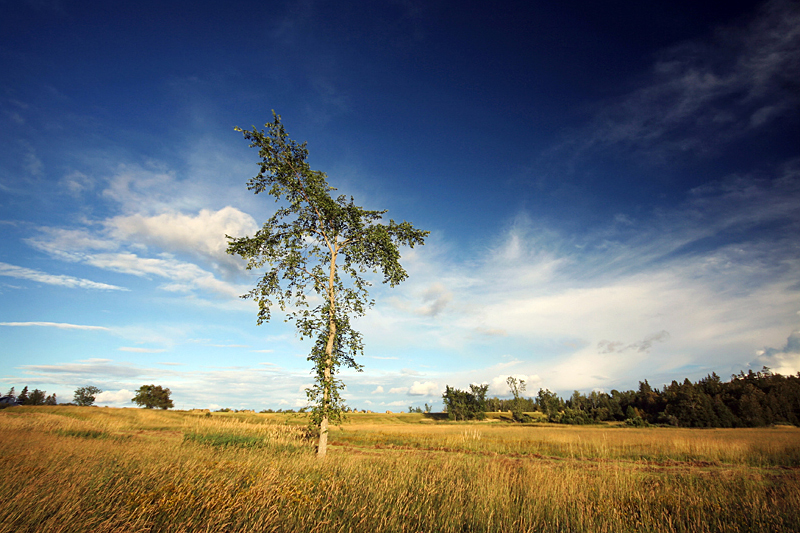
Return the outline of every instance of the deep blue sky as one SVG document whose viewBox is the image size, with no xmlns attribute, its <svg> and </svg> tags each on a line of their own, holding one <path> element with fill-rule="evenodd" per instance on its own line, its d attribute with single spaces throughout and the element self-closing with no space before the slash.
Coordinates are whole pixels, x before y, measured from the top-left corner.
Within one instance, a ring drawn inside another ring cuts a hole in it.
<svg viewBox="0 0 800 533">
<path fill-rule="evenodd" d="M 487 381 L 500 396 L 508 374 L 527 378 L 531 395 L 541 386 L 560 392 L 635 388 L 641 378 L 658 384 L 717 371 L 721 376 L 766 364 L 783 373 L 800 371 L 797 343 L 800 305 L 800 113 L 800 9 L 796 2 L 547 3 L 419 2 L 96 2 L 0 1 L 0 382 L 55 392 L 65 401 L 77 386 L 93 384 L 105 389 L 104 402 L 122 406 L 140 384 L 155 382 L 171 387 L 178 407 L 274 407 L 303 405 L 308 376 L 307 347 L 280 320 L 257 328 L 253 306 L 235 299 L 254 282 L 225 251 L 225 235 L 251 232 L 272 213 L 275 204 L 244 189 L 258 156 L 232 127 L 262 125 L 276 109 L 293 139 L 308 142 L 312 167 L 327 172 L 332 184 L 368 208 L 380 208 L 432 232 L 426 247 L 403 254 L 411 278 L 395 291 L 376 286 L 377 305 L 359 324 L 366 338 L 365 373 L 345 376 L 352 406 L 384 410 L 437 402 L 444 387 Z"/>
</svg>

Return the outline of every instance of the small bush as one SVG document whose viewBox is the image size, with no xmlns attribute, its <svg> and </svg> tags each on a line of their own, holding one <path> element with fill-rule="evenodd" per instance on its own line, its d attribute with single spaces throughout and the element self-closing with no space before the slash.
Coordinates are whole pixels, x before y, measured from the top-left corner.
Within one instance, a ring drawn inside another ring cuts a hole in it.
<svg viewBox="0 0 800 533">
<path fill-rule="evenodd" d="M 650 427 L 651 425 L 647 421 L 637 415 L 636 417 L 629 418 L 625 420 L 625 425 L 631 427 Z"/>
</svg>

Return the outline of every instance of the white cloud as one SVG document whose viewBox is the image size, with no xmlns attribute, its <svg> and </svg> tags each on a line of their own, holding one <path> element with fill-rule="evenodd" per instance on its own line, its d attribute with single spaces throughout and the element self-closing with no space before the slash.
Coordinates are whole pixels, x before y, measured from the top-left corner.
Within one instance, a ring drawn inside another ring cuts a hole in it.
<svg viewBox="0 0 800 533">
<path fill-rule="evenodd" d="M 92 363 L 71 363 L 48 365 L 23 365 L 19 367 L 29 374 L 37 376 L 41 379 L 48 379 L 58 382 L 63 381 L 58 376 L 69 376 L 69 380 L 80 377 L 84 378 L 90 376 L 94 379 L 113 378 L 130 378 L 142 376 L 156 376 L 167 371 L 163 370 L 154 371 L 126 364 L 121 364 L 106 362 L 96 362 Z"/>
<path fill-rule="evenodd" d="M 453 298 L 452 294 L 447 290 L 443 284 L 437 282 L 431 285 L 422 295 L 423 306 L 417 308 L 415 312 L 423 316 L 434 317 L 438 315 L 443 311 Z"/>
<path fill-rule="evenodd" d="M 383 387 L 379 385 L 379 386 L 375 387 L 377 388 L 370 393 L 372 394 L 377 394 L 384 393 L 384 391 Z"/>
<path fill-rule="evenodd" d="M 665 342 L 669 339 L 670 335 L 667 331 L 663 330 L 649 335 L 642 340 L 629 344 L 619 341 L 611 341 L 603 340 L 599 341 L 597 345 L 598 353 L 621 353 L 627 351 L 633 351 L 641 353 L 650 351 L 654 342 Z"/>
<path fill-rule="evenodd" d="M 160 288 L 164 291 L 175 292 L 207 291 L 229 298 L 236 298 L 248 291 L 249 287 L 239 286 L 219 280 L 211 273 L 192 263 L 184 262 L 165 255 L 159 258 L 143 257 L 131 252 L 107 253 L 89 253 L 81 251 L 74 251 L 73 243 L 56 240 L 45 241 L 39 240 L 31 240 L 35 246 L 62 259 L 82 263 L 102 269 L 142 277 L 159 276 L 171 281 Z M 81 282 L 78 286 L 84 286 L 88 288 L 105 288 L 121 289 L 110 285 L 98 284 L 84 280 L 77 280 Z M 62 284 L 76 282 L 69 280 L 63 280 Z M 54 283 L 59 280 L 50 280 Z"/>
<path fill-rule="evenodd" d="M 34 147 L 28 141 L 21 140 L 20 143 L 23 149 L 22 154 L 23 162 L 23 166 L 27 172 L 34 176 L 41 176 L 44 166 L 41 160 L 38 156 Z"/>
<path fill-rule="evenodd" d="M 794 375 L 800 372 L 800 329 L 793 331 L 782 348 L 778 349 L 768 347 L 756 352 L 757 358 L 756 360 L 760 366 L 768 366 L 773 372 L 784 375 Z"/>
<path fill-rule="evenodd" d="M 21 279 L 26 279 L 41 283 L 72 288 L 78 288 L 100 290 L 116 290 L 127 291 L 128 289 L 122 287 L 64 275 L 54 275 L 35 270 L 0 262 L 0 276 L 6 276 Z"/>
<path fill-rule="evenodd" d="M 228 206 L 216 211 L 203 209 L 196 215 L 187 215 L 182 213 L 172 212 L 149 216 L 140 213 L 112 218 L 104 222 L 110 235 L 115 239 L 152 246 L 167 252 L 185 254 L 211 262 L 215 268 L 232 272 L 243 270 L 244 263 L 241 259 L 227 254 L 226 250 L 228 245 L 226 235 L 237 237 L 254 234 L 259 229 L 254 219 L 249 215 L 235 208 Z"/>
<path fill-rule="evenodd" d="M 423 382 L 415 381 L 412 386 L 408 390 L 408 394 L 416 396 L 436 396 L 440 394 L 441 390 L 438 384 L 434 382 L 430 381 Z"/>
<path fill-rule="evenodd" d="M 468 265 L 449 258 L 447 247 L 436 240 L 404 258 L 412 277 L 393 292 L 388 305 L 378 305 L 361 322 L 369 351 L 414 354 L 418 361 L 430 358 L 435 367 L 425 373 L 441 383 L 460 383 L 508 374 L 500 369 L 456 370 L 453 364 L 474 369 L 476 361 L 500 349 L 514 359 L 513 373 L 541 376 L 541 384 L 553 390 L 628 387 L 645 378 L 693 377 L 690 372 L 735 372 L 749 364 L 757 348 L 778 345 L 796 322 L 800 262 L 794 236 L 800 229 L 800 164 L 791 161 L 767 180 L 738 175 L 693 191 L 683 205 L 671 211 L 637 215 L 637 232 L 633 234 L 613 220 L 578 237 L 565 237 L 522 215 L 493 240 L 497 246 L 473 257 Z M 448 308 L 459 309 L 447 322 L 434 323 L 427 317 L 415 316 L 413 301 L 437 283 L 453 288 Z M 442 354 L 448 358 L 445 365 L 435 363 Z"/>
<path fill-rule="evenodd" d="M 62 178 L 61 183 L 69 192 L 72 196 L 78 196 L 94 188 L 94 181 L 83 173 L 78 171 L 73 171 Z"/>
<path fill-rule="evenodd" d="M 95 403 L 99 405 L 127 405 L 131 404 L 131 400 L 135 395 L 135 393 L 126 389 L 122 389 L 117 391 L 104 391 L 95 396 Z"/>
<path fill-rule="evenodd" d="M 251 347 L 249 345 L 237 344 L 210 344 L 209 346 L 221 348 L 247 348 Z"/>
<path fill-rule="evenodd" d="M 507 374 L 505 375 L 499 375 L 493 378 L 489 385 L 488 394 L 503 397 L 511 396 L 511 392 L 507 382 L 508 377 L 512 376 L 519 380 L 525 381 L 525 392 L 521 394 L 524 396 L 532 396 L 535 392 L 541 382 L 541 378 L 537 375 L 517 374 Z"/>
<path fill-rule="evenodd" d="M 61 329 L 97 330 L 109 331 L 109 328 L 100 326 L 80 325 L 65 323 L 41 322 L 0 322 L 0 326 L 27 327 L 31 326 L 48 327 L 53 327 Z"/>
<path fill-rule="evenodd" d="M 408 391 L 408 387 L 394 387 L 396 388 L 392 388 L 389 390 L 389 394 L 393 394 L 404 393 Z"/>
</svg>

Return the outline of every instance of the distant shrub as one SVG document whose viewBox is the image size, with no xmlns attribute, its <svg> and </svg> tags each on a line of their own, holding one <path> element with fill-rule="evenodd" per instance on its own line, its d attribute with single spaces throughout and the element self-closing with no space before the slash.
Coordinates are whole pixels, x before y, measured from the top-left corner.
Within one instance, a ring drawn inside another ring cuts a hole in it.
<svg viewBox="0 0 800 533">
<path fill-rule="evenodd" d="M 631 427 L 650 427 L 651 425 L 647 421 L 637 415 L 636 417 L 629 418 L 625 420 L 625 425 Z"/>
</svg>

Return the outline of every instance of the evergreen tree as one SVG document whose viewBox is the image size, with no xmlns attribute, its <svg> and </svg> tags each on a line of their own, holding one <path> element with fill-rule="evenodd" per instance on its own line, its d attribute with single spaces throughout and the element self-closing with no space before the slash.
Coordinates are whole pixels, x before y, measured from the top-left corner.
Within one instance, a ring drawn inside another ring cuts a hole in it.
<svg viewBox="0 0 800 533">
<path fill-rule="evenodd" d="M 38 389 L 34 389 L 30 394 L 26 400 L 25 405 L 44 405 L 45 403 L 46 395 L 45 391 L 42 391 Z"/>
</svg>

